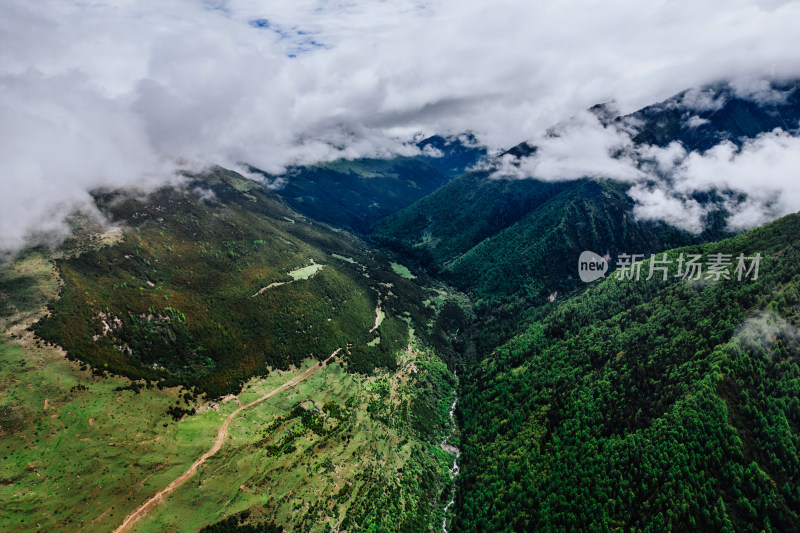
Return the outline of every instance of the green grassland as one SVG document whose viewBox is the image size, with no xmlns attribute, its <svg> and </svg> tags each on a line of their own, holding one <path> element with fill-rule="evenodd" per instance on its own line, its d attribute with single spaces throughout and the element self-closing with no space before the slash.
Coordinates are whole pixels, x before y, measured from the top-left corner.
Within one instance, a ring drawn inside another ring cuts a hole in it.
<svg viewBox="0 0 800 533">
<path fill-rule="evenodd" d="M 285 393 L 240 414 L 221 452 L 137 526 L 136 531 L 191 531 L 249 509 L 251 522 L 281 524 L 289 531 L 328 531 L 333 524 L 348 524 L 359 531 L 374 526 L 393 531 L 428 531 L 441 512 L 440 499 L 446 488 L 448 457 L 436 444 L 447 432 L 447 407 L 455 385 L 447 368 L 433 353 L 415 350 L 400 355 L 398 370 L 365 376 L 347 372 L 336 363 Z M 183 400 L 179 389 L 144 388 L 135 393 L 127 379 L 97 376 L 67 360 L 59 350 L 49 347 L 25 347 L 7 339 L 0 349 L 0 388 L 4 391 L 0 413 L 3 432 L 0 438 L 0 498 L 4 503 L 0 526 L 3 531 L 31 531 L 40 529 L 108 531 L 116 527 L 129 512 L 184 471 L 210 446 L 223 419 L 240 403 L 247 403 L 305 369 L 311 360 L 295 371 L 269 373 L 268 377 L 251 380 L 238 397 L 195 404 L 201 412 L 176 422 L 164 410 Z M 296 417 L 275 425 L 299 407 L 323 420 L 324 435 L 305 428 Z M 270 447 L 291 439 L 292 451 L 270 452 Z"/>
<path fill-rule="evenodd" d="M 0 270 L 0 323 L 5 329 L 18 326 L 38 313 L 41 308 L 50 300 L 56 297 L 59 287 L 59 281 L 52 262 L 39 251 L 31 251 L 18 259 L 13 263 Z"/>
<path fill-rule="evenodd" d="M 368 377 L 346 372 L 339 364 L 331 364 L 290 391 L 246 412 L 232 425 L 229 444 L 172 497 L 169 504 L 160 506 L 142 521 L 136 531 L 189 531 L 247 510 L 250 522 L 282 524 L 286 531 L 329 531 L 336 528 L 355 531 L 429 531 L 441 513 L 440 499 L 446 491 L 448 455 L 438 447 L 436 440 L 446 429 L 446 408 L 454 384 L 448 381 L 449 373 L 439 360 L 417 351 L 402 356 L 402 367 L 393 373 L 382 373 Z M 436 380 L 439 393 L 431 399 L 420 396 L 420 382 Z M 267 389 L 260 380 L 245 389 L 241 396 L 243 402 Z M 432 410 L 431 427 L 414 417 L 414 412 Z"/>
<path fill-rule="evenodd" d="M 416 276 L 405 266 L 395 262 L 391 262 L 390 265 L 394 272 L 398 275 L 406 279 L 415 279 Z"/>
<path fill-rule="evenodd" d="M 52 348 L 26 349 L 4 340 L 0 350 L 0 388 L 3 392 L 0 408 L 3 430 L 0 441 L 0 498 L 3 502 L 0 525 L 2 531 L 69 530 L 111 531 L 134 506 L 167 484 L 210 445 L 216 433 L 217 417 L 197 415 L 177 425 L 166 413 L 166 409 L 180 399 L 177 390 L 146 389 L 137 394 L 131 390 L 118 390 L 131 382 L 122 378 L 98 378 L 65 359 L 62 353 Z"/>
<path fill-rule="evenodd" d="M 62 530 L 110 530 L 122 519 L 131 506 L 170 480 L 210 443 L 215 433 L 216 421 L 207 416 L 196 416 L 179 426 L 173 423 L 165 410 L 181 400 L 177 389 L 144 389 L 139 393 L 130 388 L 130 380 L 116 377 L 100 378 L 78 363 L 68 361 L 62 351 L 37 339 L 26 329 L 41 313 L 46 302 L 56 296 L 59 284 L 54 265 L 42 253 L 32 252 L 0 270 L 0 290 L 4 293 L 0 345 L 0 497 L 3 503 L 0 519 L 0 531 L 30 531 L 42 528 Z"/>
<path fill-rule="evenodd" d="M 337 525 L 344 530 L 429 531 L 438 527 L 450 481 L 446 471 L 452 458 L 437 445 L 450 430 L 448 411 L 456 383 L 444 362 L 454 357 L 456 333 L 467 319 L 457 303 L 462 298 L 438 286 L 429 289 L 395 274 L 387 260 L 351 237 L 302 218 L 268 193 L 232 173 L 218 169 L 183 188 L 162 190 L 144 199 L 104 192 L 96 202 L 122 230 L 99 235 L 89 223 L 58 251 L 33 251 L 0 268 L 2 338 L 0 348 L 0 530 L 111 531 L 134 509 L 173 480 L 210 447 L 224 418 L 236 408 L 275 388 L 337 348 L 343 348 L 339 359 L 297 386 L 239 414 L 221 451 L 135 527 L 137 531 L 194 531 L 213 524 L 212 531 L 228 531 L 232 520 L 263 529 L 274 523 L 288 531 L 326 531 Z M 214 192 L 213 199 L 202 200 L 191 190 L 198 186 Z M 374 333 L 376 305 L 380 299 L 383 318 Z M 434 297 L 442 299 L 442 306 L 426 306 Z M 275 282 L 287 282 L 258 293 Z"/>
</svg>

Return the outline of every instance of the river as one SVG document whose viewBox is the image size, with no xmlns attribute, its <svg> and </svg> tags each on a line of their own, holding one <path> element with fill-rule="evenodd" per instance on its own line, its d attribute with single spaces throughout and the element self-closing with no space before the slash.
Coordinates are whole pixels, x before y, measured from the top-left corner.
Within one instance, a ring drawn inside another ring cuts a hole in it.
<svg viewBox="0 0 800 533">
<path fill-rule="evenodd" d="M 451 434 L 441 442 L 441 448 L 454 455 L 453 463 L 450 469 L 450 476 L 453 481 L 451 492 L 451 498 L 444 509 L 444 515 L 442 521 L 442 529 L 443 533 L 448 533 L 447 526 L 448 514 L 449 508 L 455 504 L 456 486 L 455 479 L 459 472 L 459 468 L 458 461 L 460 457 L 460 450 L 455 446 L 448 444 L 448 440 L 454 435 L 456 428 L 455 417 L 454 417 L 456 405 L 458 400 L 457 393 L 450 408 L 449 415 L 452 427 Z"/>
</svg>

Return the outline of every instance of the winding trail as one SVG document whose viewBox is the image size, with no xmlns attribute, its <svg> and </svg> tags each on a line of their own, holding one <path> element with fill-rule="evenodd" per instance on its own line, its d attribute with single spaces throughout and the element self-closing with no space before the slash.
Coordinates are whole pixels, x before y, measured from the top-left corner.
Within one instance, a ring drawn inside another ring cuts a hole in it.
<svg viewBox="0 0 800 533">
<path fill-rule="evenodd" d="M 340 352 L 342 348 L 337 348 L 329 357 L 306 370 L 275 389 L 255 400 L 238 408 L 228 416 L 218 431 L 217 437 L 212 447 L 189 467 L 189 469 L 127 516 L 121 525 L 115 529 L 113 533 L 122 533 L 130 530 L 136 522 L 142 518 L 168 495 L 188 480 L 195 472 L 203 464 L 220 450 L 227 435 L 230 423 L 242 411 L 258 404 L 306 379 L 324 368 L 326 364 Z"/>
</svg>

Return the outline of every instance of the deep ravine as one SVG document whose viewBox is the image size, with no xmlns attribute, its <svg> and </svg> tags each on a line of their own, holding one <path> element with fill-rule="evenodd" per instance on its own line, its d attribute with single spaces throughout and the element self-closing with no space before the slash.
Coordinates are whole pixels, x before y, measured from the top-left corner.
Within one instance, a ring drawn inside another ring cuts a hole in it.
<svg viewBox="0 0 800 533">
<path fill-rule="evenodd" d="M 450 469 L 450 477 L 452 481 L 451 498 L 445 507 L 442 520 L 442 529 L 443 533 L 448 533 L 447 527 L 448 515 L 448 511 L 455 504 L 456 488 L 455 478 L 459 475 L 459 468 L 458 461 L 460 457 L 460 450 L 447 442 L 455 433 L 457 428 L 454 414 L 458 399 L 457 390 L 456 388 L 455 397 L 450 408 L 449 415 L 451 423 L 451 434 L 443 440 L 440 445 L 442 449 L 454 455 L 453 463 Z"/>
</svg>

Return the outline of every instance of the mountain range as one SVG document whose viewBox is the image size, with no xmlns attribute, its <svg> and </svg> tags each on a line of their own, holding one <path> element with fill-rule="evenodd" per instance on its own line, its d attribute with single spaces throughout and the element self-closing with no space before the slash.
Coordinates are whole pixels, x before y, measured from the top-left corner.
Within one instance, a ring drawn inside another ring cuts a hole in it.
<svg viewBox="0 0 800 533">
<path fill-rule="evenodd" d="M 151 191 L 95 190 L 91 200 L 106 222 L 83 216 L 71 217 L 72 236 L 56 248 L 28 248 L 0 270 L 0 388 L 0 496 L 4 503 L 0 530 L 112 530 L 128 522 L 135 531 L 521 531 L 626 530 L 790 531 L 800 528 L 800 302 L 800 219 L 796 213 L 747 231 L 731 226 L 730 190 L 711 189 L 690 197 L 705 210 L 700 231 L 637 215 L 636 182 L 627 177 L 506 175 L 502 169 L 526 169 L 567 126 L 557 125 L 546 136 L 491 153 L 471 134 L 418 138 L 410 148 L 417 155 L 324 162 L 273 175 L 248 166 L 248 177 L 220 167 L 186 174 L 180 184 Z M 609 103 L 588 110 L 603 133 L 628 143 L 610 156 L 642 171 L 652 150 L 674 146 L 699 157 L 725 142 L 742 147 L 776 130 L 796 137 L 800 123 L 798 82 L 777 82 L 749 91 L 728 83 L 693 89 L 621 117 Z M 639 253 L 644 274 L 659 260 L 677 268 L 690 255 L 704 264 L 729 260 L 728 277 L 675 271 L 633 279 L 618 260 Z M 582 251 L 594 251 L 609 264 L 604 278 L 588 284 L 580 279 L 578 259 Z M 758 271 L 736 276 L 736 259 L 760 262 Z M 145 502 L 179 480 L 175 491 L 150 505 Z M 660 174 L 646 183 L 674 179 Z"/>
</svg>

